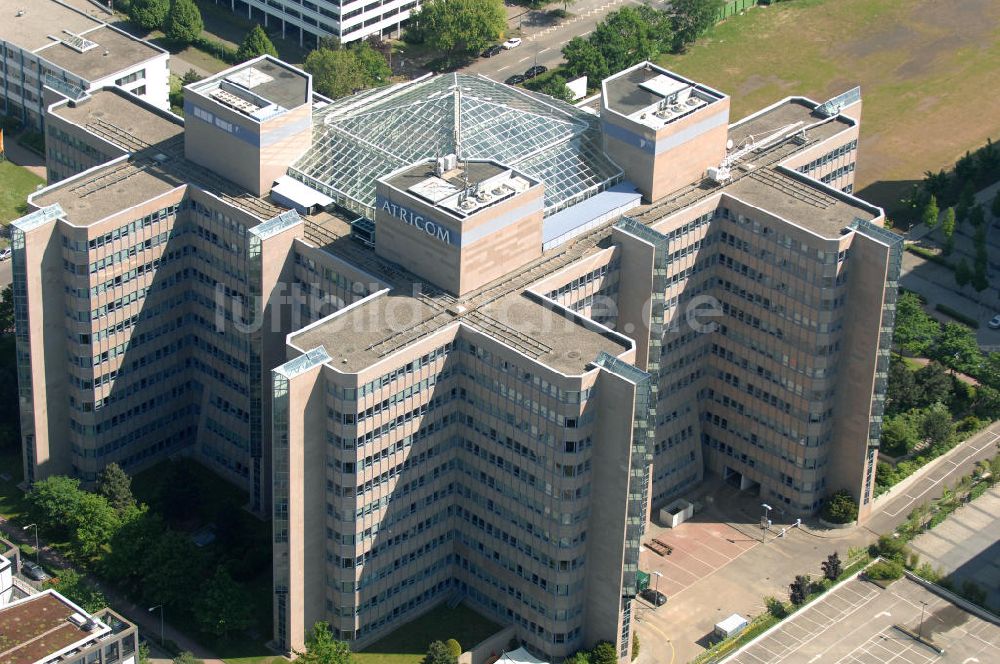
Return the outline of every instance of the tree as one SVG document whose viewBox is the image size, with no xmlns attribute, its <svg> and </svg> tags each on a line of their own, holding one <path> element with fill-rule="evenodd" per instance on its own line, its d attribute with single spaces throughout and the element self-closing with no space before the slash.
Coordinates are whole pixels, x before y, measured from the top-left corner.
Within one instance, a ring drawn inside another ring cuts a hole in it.
<svg viewBox="0 0 1000 664">
<path fill-rule="evenodd" d="M 314 87 L 320 93 L 332 98 L 337 98 L 346 96 L 364 87 L 365 79 L 353 52 L 346 50 L 317 49 L 309 53 L 304 64 L 304 69 L 313 75 Z"/>
<path fill-rule="evenodd" d="M 424 664 L 457 664 L 457 656 L 453 656 L 444 642 L 438 641 L 434 641 L 429 644 L 427 652 L 422 662 Z"/>
<path fill-rule="evenodd" d="M 955 427 L 947 407 L 939 402 L 926 409 L 920 424 L 921 434 L 932 446 L 947 445 L 955 434 Z"/>
<path fill-rule="evenodd" d="M 43 584 L 43 588 L 53 588 L 67 598 L 90 613 L 94 613 L 107 607 L 108 601 L 99 590 L 72 568 L 59 570 L 56 577 L 50 579 Z"/>
<path fill-rule="evenodd" d="M 921 392 L 917 384 L 914 372 L 910 370 L 906 363 L 897 356 L 893 356 L 890 360 L 886 393 L 885 413 L 888 418 L 916 407 L 919 402 Z"/>
<path fill-rule="evenodd" d="M 1000 391 L 988 385 L 980 385 L 976 390 L 974 406 L 974 413 L 979 418 L 992 421 L 1000 417 Z"/>
<path fill-rule="evenodd" d="M 982 206 L 976 203 L 970 210 L 968 216 L 971 224 L 979 231 L 983 231 L 983 237 L 985 240 L 985 212 Z"/>
<path fill-rule="evenodd" d="M 638 9 L 631 7 L 624 7 L 607 15 L 606 19 L 596 26 L 589 40 L 601 52 L 610 71 L 616 72 L 643 61 L 655 59 L 658 54 L 658 40 L 652 33 L 652 27 Z"/>
<path fill-rule="evenodd" d="M 298 660 L 306 664 L 351 664 L 352 660 L 350 649 L 346 643 L 335 639 L 330 627 L 327 623 L 321 621 L 315 623 L 306 640 L 306 652 L 296 652 Z"/>
<path fill-rule="evenodd" d="M 994 218 L 1000 219 L 1000 189 L 996 194 L 991 205 L 991 212 Z"/>
<path fill-rule="evenodd" d="M 234 581 L 225 566 L 220 566 L 214 575 L 203 588 L 194 603 L 193 610 L 195 617 L 203 631 L 226 638 L 231 631 L 241 631 L 251 626 L 254 620 L 251 610 L 251 598 L 242 586 Z"/>
<path fill-rule="evenodd" d="M 941 221 L 941 231 L 945 241 L 944 253 L 950 254 L 954 245 L 954 241 L 953 237 L 956 221 L 955 209 L 950 207 L 945 210 L 944 215 Z"/>
<path fill-rule="evenodd" d="M 808 595 L 811 584 L 810 576 L 804 575 L 797 575 L 794 580 L 789 586 L 790 591 L 789 595 L 789 599 L 792 604 L 796 606 L 800 606 L 805 603 Z"/>
<path fill-rule="evenodd" d="M 631 661 L 635 661 L 638 657 L 640 653 L 640 640 L 637 632 L 633 630 L 632 639 L 632 644 Z"/>
<path fill-rule="evenodd" d="M 9 334 L 13 332 L 15 327 L 14 318 L 13 293 L 12 284 L 8 284 L 3 290 L 0 296 L 0 334 Z"/>
<path fill-rule="evenodd" d="M 103 577 L 115 579 L 118 583 L 132 590 L 136 590 L 149 569 L 149 554 L 157 547 L 166 527 L 160 516 L 149 514 L 145 505 L 128 510 L 121 517 L 122 524 L 110 541 L 110 552 L 99 561 L 98 570 Z"/>
<path fill-rule="evenodd" d="M 923 209 L 921 217 L 922 223 L 924 223 L 928 228 L 933 229 L 937 226 L 940 213 L 937 202 L 937 197 L 932 194 Z"/>
<path fill-rule="evenodd" d="M 856 520 L 858 515 L 858 509 L 857 504 L 851 493 L 846 490 L 840 490 L 835 493 L 824 503 L 821 514 L 823 519 L 833 523 L 849 523 Z"/>
<path fill-rule="evenodd" d="M 164 31 L 166 38 L 170 41 L 181 44 L 191 44 L 200 37 L 204 27 L 200 11 L 192 0 L 172 0 L 171 5 L 164 24 Z"/>
<path fill-rule="evenodd" d="M 88 492 L 81 492 L 76 508 L 69 521 L 73 536 L 73 542 L 81 554 L 87 557 L 92 557 L 96 555 L 108 545 L 122 523 L 117 513 L 104 496 Z"/>
<path fill-rule="evenodd" d="M 881 431 L 880 450 L 890 456 L 902 456 L 912 451 L 920 441 L 920 436 L 913 418 L 910 413 L 902 413 L 897 415 L 886 418 Z"/>
<path fill-rule="evenodd" d="M 149 30 L 159 29 L 163 26 L 170 9 L 170 0 L 132 0 L 128 9 L 128 15 L 131 21 L 140 27 Z"/>
<path fill-rule="evenodd" d="M 964 258 L 962 258 L 955 267 L 954 276 L 956 284 L 961 287 L 968 285 L 972 277 L 972 271 Z"/>
<path fill-rule="evenodd" d="M 977 372 L 983 363 L 983 358 L 975 335 L 969 327 L 955 322 L 949 322 L 944 325 L 940 334 L 931 350 L 932 356 L 944 364 L 964 373 Z"/>
<path fill-rule="evenodd" d="M 237 51 L 236 56 L 238 60 L 242 62 L 264 55 L 278 56 L 277 50 L 262 27 L 258 24 L 253 27 L 248 33 Z"/>
<path fill-rule="evenodd" d="M 977 292 L 981 292 L 990 286 L 989 284 L 986 259 L 980 260 L 977 258 L 971 278 L 971 283 L 973 287 Z"/>
<path fill-rule="evenodd" d="M 591 42 L 581 37 L 573 37 L 562 49 L 563 56 L 566 61 L 565 69 L 572 77 L 587 76 L 589 81 L 596 83 L 608 77 L 610 70 L 608 64 L 602 52 Z"/>
<path fill-rule="evenodd" d="M 904 292 L 899 295 L 896 313 L 894 335 L 893 339 L 896 346 L 909 353 L 916 355 L 924 355 L 939 333 L 941 328 L 940 324 L 932 317 L 925 312 L 918 296 L 910 292 Z"/>
<path fill-rule="evenodd" d="M 133 506 L 136 502 L 131 490 L 131 478 L 121 468 L 118 464 L 112 462 L 101 472 L 98 481 L 98 493 L 105 498 L 114 509 L 120 513 Z"/>
<path fill-rule="evenodd" d="M 671 4 L 674 47 L 675 52 L 681 52 L 717 21 L 723 0 L 673 0 Z"/>
<path fill-rule="evenodd" d="M 457 660 L 463 651 L 461 645 L 456 639 L 452 638 L 446 641 L 445 644 L 448 649 L 449 653 Z"/>
<path fill-rule="evenodd" d="M 604 641 L 596 645 L 592 650 L 590 656 L 590 660 L 591 664 L 617 664 L 618 659 L 615 647 L 610 642 Z"/>
<path fill-rule="evenodd" d="M 573 94 L 566 85 L 566 81 L 562 76 L 555 74 L 550 77 L 539 87 L 538 91 L 548 95 L 559 100 L 569 102 L 573 100 Z"/>
<path fill-rule="evenodd" d="M 373 47 L 369 40 L 358 42 L 351 49 L 365 78 L 363 87 L 373 87 L 387 84 L 392 76 L 392 72 L 388 64 L 386 56 L 381 52 Z"/>
<path fill-rule="evenodd" d="M 563 664 L 590 664 L 590 654 L 586 651 L 581 650 L 568 657 L 563 660 Z"/>
<path fill-rule="evenodd" d="M 138 649 L 138 658 L 139 664 L 150 664 L 150 649 L 148 644 L 140 641 Z"/>
<path fill-rule="evenodd" d="M 821 565 L 822 570 L 825 578 L 831 581 L 836 581 L 842 572 L 843 568 L 841 561 L 837 552 L 832 552 Z"/>
<path fill-rule="evenodd" d="M 500 39 L 507 27 L 506 12 L 502 0 L 430 0 L 419 7 L 412 20 L 418 25 L 413 36 L 450 57 L 477 53 Z"/>
<path fill-rule="evenodd" d="M 939 362 L 932 361 L 914 372 L 915 381 L 917 386 L 918 396 L 913 407 L 925 407 L 937 402 L 948 403 L 952 396 L 954 383 L 953 378 Z"/>
<path fill-rule="evenodd" d="M 957 222 L 962 224 L 968 217 L 968 215 L 975 203 L 975 191 L 972 181 L 966 181 L 961 191 L 958 203 L 955 209 Z"/>
<path fill-rule="evenodd" d="M 200 581 L 191 571 L 200 569 L 203 564 L 202 553 L 191 541 L 188 537 L 167 529 L 145 555 L 146 573 L 142 579 L 141 588 L 144 599 L 152 603 L 159 603 L 176 606 L 188 602 L 196 593 L 196 588 Z"/>
<path fill-rule="evenodd" d="M 51 476 L 42 480 L 36 481 L 27 497 L 32 507 L 33 518 L 46 526 L 65 532 L 70 532 L 68 528 L 71 516 L 77 509 L 83 491 L 79 487 L 80 481 L 66 476 Z"/>
</svg>

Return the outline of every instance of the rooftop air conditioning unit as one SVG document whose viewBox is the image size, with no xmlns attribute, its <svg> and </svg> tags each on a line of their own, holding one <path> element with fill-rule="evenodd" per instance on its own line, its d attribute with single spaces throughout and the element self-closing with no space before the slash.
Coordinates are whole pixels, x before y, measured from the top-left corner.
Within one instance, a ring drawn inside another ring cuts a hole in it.
<svg viewBox="0 0 1000 664">
<path fill-rule="evenodd" d="M 440 177 L 448 170 L 446 166 L 446 157 L 440 157 L 436 159 L 435 174 Z"/>
<path fill-rule="evenodd" d="M 445 157 L 445 165 L 446 171 L 454 170 L 457 166 L 458 162 L 457 154 L 450 154 Z"/>
</svg>

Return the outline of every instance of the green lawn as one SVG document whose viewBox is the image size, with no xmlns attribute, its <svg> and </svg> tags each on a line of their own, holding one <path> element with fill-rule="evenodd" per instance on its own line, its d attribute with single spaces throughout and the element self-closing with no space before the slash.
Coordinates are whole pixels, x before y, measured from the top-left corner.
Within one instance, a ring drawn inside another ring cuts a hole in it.
<svg viewBox="0 0 1000 664">
<path fill-rule="evenodd" d="M 354 664 L 419 664 L 425 653 L 430 642 L 437 640 L 444 641 L 452 637 L 458 640 L 463 649 L 468 649 L 501 629 L 498 625 L 463 605 L 452 609 L 443 604 L 399 628 L 392 633 L 360 652 L 354 654 Z"/>
<path fill-rule="evenodd" d="M 969 0 L 929 3 L 922 0 L 794 0 L 752 10 L 726 20 L 684 54 L 660 57 L 660 63 L 686 76 L 719 89 L 732 96 L 731 118 L 738 119 L 788 95 L 801 95 L 820 101 L 860 84 L 864 101 L 856 192 L 891 210 L 926 170 L 949 169 L 957 158 L 1000 134 L 1000 96 L 990 92 L 1000 89 L 1000 3 Z"/>
<path fill-rule="evenodd" d="M 5 224 L 24 215 L 26 211 L 26 197 L 36 189 L 38 185 L 44 185 L 45 181 L 29 171 L 8 161 L 1 161 L 0 166 L 0 223 Z M 12 136 L 9 140 L 14 140 Z"/>
</svg>

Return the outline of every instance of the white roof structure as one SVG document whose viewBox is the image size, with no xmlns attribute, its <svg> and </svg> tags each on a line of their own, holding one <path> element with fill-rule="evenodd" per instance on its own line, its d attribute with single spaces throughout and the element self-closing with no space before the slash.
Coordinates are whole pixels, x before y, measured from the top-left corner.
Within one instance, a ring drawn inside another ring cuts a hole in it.
<svg viewBox="0 0 1000 664">
<path fill-rule="evenodd" d="M 549 663 L 534 656 L 524 648 L 521 647 L 515 650 L 503 653 L 496 664 L 549 664 Z"/>
</svg>

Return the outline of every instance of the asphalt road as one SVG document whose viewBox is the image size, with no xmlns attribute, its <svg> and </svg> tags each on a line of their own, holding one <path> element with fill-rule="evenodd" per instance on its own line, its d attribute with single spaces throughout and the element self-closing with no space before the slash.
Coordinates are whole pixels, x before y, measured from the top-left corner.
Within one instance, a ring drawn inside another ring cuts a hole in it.
<svg viewBox="0 0 1000 664">
<path fill-rule="evenodd" d="M 943 457 L 928 471 L 904 490 L 897 490 L 898 495 L 893 496 L 883 505 L 876 506 L 877 511 L 864 526 L 875 535 L 891 532 L 900 524 L 906 520 L 912 510 L 919 505 L 928 503 L 941 496 L 945 487 L 953 487 L 961 477 L 970 474 L 977 463 L 981 460 L 992 458 L 998 451 L 997 443 L 1000 439 L 1000 421 L 961 443 Z"/>
<path fill-rule="evenodd" d="M 543 11 L 529 11 L 510 20 L 510 36 L 522 36 L 523 42 L 519 47 L 490 58 L 479 58 L 460 71 L 466 73 L 479 73 L 501 81 L 514 74 L 519 74 L 536 64 L 552 68 L 563 61 L 561 48 L 574 37 L 589 35 L 606 14 L 623 6 L 646 4 L 635 0 L 578 0 L 569 7 L 570 16 L 565 19 L 554 19 Z M 664 2 L 651 2 L 652 6 L 660 8 L 668 4 Z"/>
</svg>

